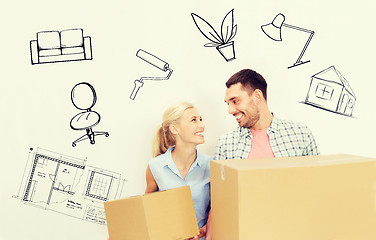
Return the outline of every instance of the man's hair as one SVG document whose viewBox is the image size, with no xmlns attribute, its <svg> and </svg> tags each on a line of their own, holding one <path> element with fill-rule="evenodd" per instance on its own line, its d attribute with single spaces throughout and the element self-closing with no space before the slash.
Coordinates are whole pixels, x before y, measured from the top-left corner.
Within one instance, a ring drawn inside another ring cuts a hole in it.
<svg viewBox="0 0 376 240">
<path fill-rule="evenodd" d="M 228 88 L 233 85 L 239 83 L 241 83 L 243 87 L 247 90 L 249 94 L 253 94 L 254 90 L 258 89 L 262 92 L 265 99 L 266 101 L 267 97 L 267 84 L 263 76 L 258 73 L 257 72 L 250 69 L 243 69 L 236 73 L 232 76 L 230 78 L 226 83 L 226 87 Z"/>
</svg>

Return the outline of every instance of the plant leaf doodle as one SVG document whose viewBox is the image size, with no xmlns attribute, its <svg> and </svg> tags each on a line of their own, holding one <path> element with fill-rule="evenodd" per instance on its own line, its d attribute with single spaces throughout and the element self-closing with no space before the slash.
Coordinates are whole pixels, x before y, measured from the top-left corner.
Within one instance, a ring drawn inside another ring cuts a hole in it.
<svg viewBox="0 0 376 240">
<path fill-rule="evenodd" d="M 222 39 L 212 26 L 205 20 L 196 14 L 194 13 L 191 14 L 196 26 L 199 30 L 206 38 L 212 42 L 220 44 L 223 43 Z"/>
<path fill-rule="evenodd" d="M 228 12 L 222 22 L 221 27 L 221 34 L 223 42 L 226 43 L 233 37 L 234 21 L 234 17 L 233 13 L 234 9 L 233 9 L 229 12 Z"/>
</svg>

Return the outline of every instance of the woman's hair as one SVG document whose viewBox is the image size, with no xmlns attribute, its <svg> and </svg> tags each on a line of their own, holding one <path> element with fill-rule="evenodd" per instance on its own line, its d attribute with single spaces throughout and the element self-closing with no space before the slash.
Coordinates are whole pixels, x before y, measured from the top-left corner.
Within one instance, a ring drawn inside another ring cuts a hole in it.
<svg viewBox="0 0 376 240">
<path fill-rule="evenodd" d="M 163 120 L 162 124 L 158 128 L 154 136 L 153 143 L 152 148 L 153 146 L 153 156 L 155 157 L 164 153 L 168 150 L 169 147 L 175 145 L 175 139 L 173 135 L 169 130 L 169 126 L 177 121 L 183 115 L 184 111 L 190 108 L 194 108 L 194 106 L 190 103 L 185 102 L 181 102 L 173 105 L 166 109 L 163 115 Z"/>
</svg>

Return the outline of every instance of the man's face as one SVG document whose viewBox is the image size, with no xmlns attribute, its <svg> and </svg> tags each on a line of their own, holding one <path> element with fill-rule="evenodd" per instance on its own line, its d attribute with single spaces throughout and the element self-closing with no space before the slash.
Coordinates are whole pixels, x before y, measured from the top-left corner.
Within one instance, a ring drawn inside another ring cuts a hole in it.
<svg viewBox="0 0 376 240">
<path fill-rule="evenodd" d="M 255 92 L 249 94 L 247 90 L 243 87 L 241 83 L 231 85 L 227 90 L 226 88 L 225 101 L 228 105 L 228 113 L 234 116 L 237 121 L 240 127 L 253 128 L 255 124 L 259 121 L 260 117 L 260 113 L 255 102 L 255 96 L 254 98 Z"/>
</svg>

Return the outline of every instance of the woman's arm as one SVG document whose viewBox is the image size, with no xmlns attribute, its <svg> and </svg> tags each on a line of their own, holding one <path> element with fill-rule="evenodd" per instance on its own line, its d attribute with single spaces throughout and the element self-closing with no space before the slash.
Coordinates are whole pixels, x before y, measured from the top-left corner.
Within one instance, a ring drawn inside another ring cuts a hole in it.
<svg viewBox="0 0 376 240">
<path fill-rule="evenodd" d="M 206 228 L 206 238 L 204 239 L 208 240 L 212 240 L 212 231 L 211 216 L 211 209 L 209 212 Z"/>
<path fill-rule="evenodd" d="M 149 193 L 158 191 L 158 186 L 154 178 L 150 169 L 150 168 L 149 164 L 147 167 L 146 174 L 146 180 L 147 186 L 145 192 L 145 193 Z"/>
</svg>

